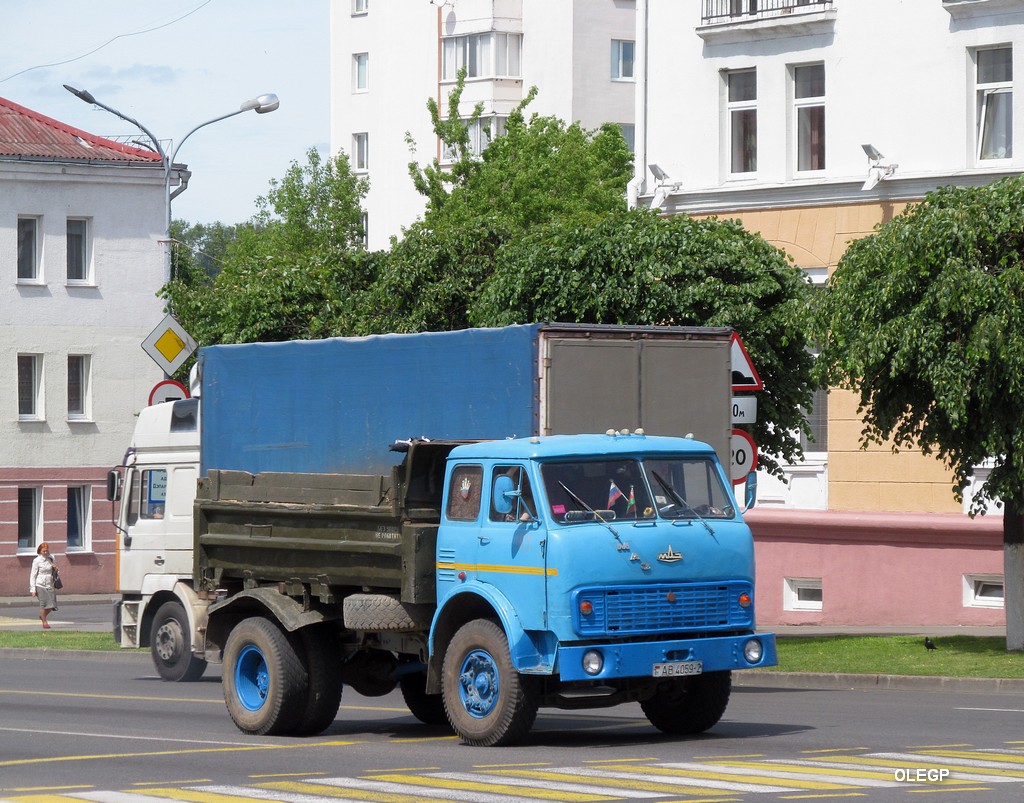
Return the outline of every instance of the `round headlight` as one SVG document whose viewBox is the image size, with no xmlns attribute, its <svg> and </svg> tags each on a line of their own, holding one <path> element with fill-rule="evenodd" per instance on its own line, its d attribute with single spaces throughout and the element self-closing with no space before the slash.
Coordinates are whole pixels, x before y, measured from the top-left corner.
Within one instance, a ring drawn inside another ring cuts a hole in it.
<svg viewBox="0 0 1024 803">
<path fill-rule="evenodd" d="M 598 650 L 589 650 L 583 654 L 582 663 L 582 668 L 588 674 L 594 676 L 598 675 L 603 670 L 603 656 Z"/>
<path fill-rule="evenodd" d="M 749 639 L 744 646 L 744 657 L 749 663 L 754 664 L 760 662 L 763 656 L 763 647 L 760 641 L 756 639 Z"/>
</svg>

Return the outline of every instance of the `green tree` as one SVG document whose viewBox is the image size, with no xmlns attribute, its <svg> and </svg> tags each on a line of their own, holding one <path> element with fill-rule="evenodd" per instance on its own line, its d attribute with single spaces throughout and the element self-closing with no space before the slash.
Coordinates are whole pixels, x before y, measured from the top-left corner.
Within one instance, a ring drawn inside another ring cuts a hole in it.
<svg viewBox="0 0 1024 803">
<path fill-rule="evenodd" d="M 225 249 L 222 268 L 213 280 L 195 261 L 180 260 L 181 270 L 161 293 L 179 321 L 200 344 L 289 340 L 351 333 L 355 325 L 353 308 L 358 295 L 372 282 L 376 272 L 376 257 L 366 252 L 362 240 L 362 200 L 368 188 L 366 180 L 354 176 L 344 153 L 324 162 L 315 149 L 309 149 L 305 166 L 293 162 L 283 179 L 272 181 L 268 196 L 257 199 L 258 212 L 249 223 L 234 227 L 235 238 Z"/>
<path fill-rule="evenodd" d="M 493 326 L 541 321 L 733 327 L 741 335 L 766 387 L 758 396 L 758 421 L 752 428 L 765 468 L 781 477 L 779 458 L 791 462 L 802 457 L 798 432 L 810 433 L 799 408 L 810 410 L 813 396 L 812 361 L 806 338 L 811 287 L 784 253 L 735 221 L 696 220 L 683 216 L 662 218 L 646 210 L 618 211 L 582 222 L 564 218 L 505 245 L 498 253 L 496 268 L 468 313 L 473 326 Z"/>
<path fill-rule="evenodd" d="M 173 220 L 172 225 L 172 276 L 177 276 L 180 270 L 187 270 L 190 265 L 196 265 L 211 279 L 219 273 L 223 266 L 227 250 L 237 237 L 235 226 L 218 222 L 211 224 L 190 224 L 183 220 Z"/>
<path fill-rule="evenodd" d="M 828 285 L 817 321 L 823 349 L 819 362 L 825 381 L 856 391 L 864 418 L 863 443 L 891 441 L 894 451 L 909 446 L 940 457 L 953 473 L 953 493 L 959 500 L 975 467 L 989 460 L 994 465 L 972 506 L 972 516 L 998 498 L 1003 508 L 1005 605 L 1008 650 L 1024 650 L 1024 407 L 1021 403 L 1024 378 L 1024 179 L 1013 177 L 980 188 L 939 188 L 867 237 L 850 245 Z"/>
</svg>

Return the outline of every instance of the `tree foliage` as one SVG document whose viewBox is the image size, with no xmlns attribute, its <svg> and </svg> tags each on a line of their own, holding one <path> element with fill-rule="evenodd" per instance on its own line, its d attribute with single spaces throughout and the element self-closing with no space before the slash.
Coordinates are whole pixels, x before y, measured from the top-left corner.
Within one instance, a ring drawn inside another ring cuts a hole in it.
<svg viewBox="0 0 1024 803">
<path fill-rule="evenodd" d="M 817 324 L 824 347 L 819 363 L 825 380 L 857 392 L 865 424 L 862 437 L 865 444 L 890 439 L 894 449 L 913 447 L 940 457 L 953 472 L 953 492 L 959 500 L 973 469 L 989 460 L 994 467 L 972 503 L 972 515 L 997 498 L 1003 503 L 1004 587 L 1008 650 L 1024 650 L 1024 406 L 1020 403 L 1024 375 L 1024 179 L 1013 177 L 979 188 L 941 187 L 866 238 L 851 244 L 830 281 Z"/>
<path fill-rule="evenodd" d="M 735 221 L 696 220 L 683 216 L 661 218 L 646 210 L 617 211 L 582 223 L 564 218 L 505 245 L 498 254 L 497 267 L 468 313 L 474 326 L 492 326 L 540 321 L 551 321 L 646 325 L 715 326 L 733 327 L 741 335 L 766 387 L 758 396 L 759 414 L 752 431 L 763 453 L 764 467 L 780 475 L 778 457 L 791 462 L 801 455 L 797 431 L 809 432 L 799 408 L 810 409 L 814 387 L 811 380 L 812 362 L 805 333 L 812 288 L 785 254 Z"/>
</svg>

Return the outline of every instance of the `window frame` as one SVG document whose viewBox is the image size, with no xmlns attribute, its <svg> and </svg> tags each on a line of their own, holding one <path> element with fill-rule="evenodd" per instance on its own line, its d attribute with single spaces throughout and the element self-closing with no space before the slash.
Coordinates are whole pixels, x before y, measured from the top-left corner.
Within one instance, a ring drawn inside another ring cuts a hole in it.
<svg viewBox="0 0 1024 803">
<path fill-rule="evenodd" d="M 43 355 L 34 353 L 18 353 L 17 358 L 18 394 L 18 421 L 41 421 L 46 419 L 44 413 L 45 407 L 43 373 Z M 31 365 L 31 376 L 27 377 L 23 376 L 23 365 Z M 25 411 L 25 401 L 31 401 L 31 411 Z M 24 393 L 26 384 L 32 384 L 27 396 Z"/>
<path fill-rule="evenodd" d="M 611 80 L 618 82 L 635 82 L 635 40 L 611 39 Z M 627 48 L 630 52 L 629 58 L 624 57 Z M 628 63 L 628 75 L 624 68 Z"/>
<path fill-rule="evenodd" d="M 69 421 L 86 421 L 91 419 L 91 356 L 86 354 L 69 354 L 67 360 L 67 384 L 68 398 L 67 417 Z M 73 387 L 77 384 L 78 399 L 73 399 Z M 73 401 L 77 401 L 77 409 L 73 409 Z"/>
<path fill-rule="evenodd" d="M 1005 45 L 977 48 L 974 52 L 975 118 L 975 159 L 978 165 L 1009 161 L 1013 156 L 1013 45 Z M 995 122 L 989 119 L 989 101 L 993 96 L 1008 95 L 1008 105 L 1004 112 L 1005 120 L 1003 124 L 1005 130 L 1001 132 L 1009 144 L 1006 151 L 1003 155 L 984 156 L 986 142 L 992 147 L 989 137 L 993 132 L 990 126 L 995 128 Z M 1010 55 L 1009 68 L 1010 75 L 1008 79 L 982 82 L 981 78 L 982 62 L 982 54 L 1006 50 Z"/>
<path fill-rule="evenodd" d="M 42 541 L 42 486 L 18 486 L 17 535 L 17 552 L 21 554 L 31 554 Z M 32 495 L 27 505 L 31 507 L 28 520 L 22 518 L 24 501 L 23 497 L 27 493 Z M 30 531 L 27 538 L 22 537 L 26 527 Z"/>
<path fill-rule="evenodd" d="M 352 60 L 352 89 L 353 93 L 363 93 L 368 92 L 369 86 L 369 56 L 368 52 L 353 53 Z"/>
<path fill-rule="evenodd" d="M 506 133 L 508 115 L 486 114 L 478 117 L 473 123 L 469 124 L 469 118 L 462 118 L 463 122 L 469 125 L 469 150 L 471 155 L 478 158 L 482 156 L 483 151 L 496 139 Z M 457 160 L 457 154 L 444 143 L 441 162 L 445 164 L 451 164 Z"/>
<path fill-rule="evenodd" d="M 87 552 L 91 550 L 91 540 L 92 518 L 91 514 L 92 492 L 92 485 L 67 486 L 67 513 L 66 517 L 67 535 L 67 552 Z M 77 523 L 77 533 L 72 533 L 72 519 Z"/>
<path fill-rule="evenodd" d="M 352 159 L 351 157 L 352 168 L 354 172 L 366 172 L 369 170 L 368 157 L 368 140 L 369 136 L 368 132 L 356 132 L 352 134 Z"/>
<path fill-rule="evenodd" d="M 352 5 L 351 16 L 359 16 L 368 14 L 368 8 L 369 0 L 352 0 Z"/>
<path fill-rule="evenodd" d="M 741 178 L 751 178 L 757 174 L 757 68 L 742 68 L 725 72 L 724 81 L 727 140 L 726 162 L 727 172 L 730 177 Z M 753 75 L 753 97 L 733 99 L 733 78 Z M 741 137 L 745 138 L 752 137 L 752 151 L 747 153 L 749 147 L 743 146 L 739 152 L 737 140 Z M 736 169 L 737 156 L 742 157 L 744 169 Z M 745 130 L 752 120 L 752 133 Z"/>
<path fill-rule="evenodd" d="M 93 285 L 91 265 L 91 227 L 89 218 L 81 217 L 68 217 L 66 221 L 66 280 L 68 285 Z M 81 224 L 81 232 L 72 233 L 72 224 Z M 72 277 L 73 262 L 80 263 L 74 266 L 82 275 Z"/>
<path fill-rule="evenodd" d="M 442 82 L 455 82 L 459 69 L 466 67 L 466 80 L 509 79 L 522 79 L 522 33 L 507 31 L 488 31 L 443 37 L 441 45 L 442 69 Z"/>
<path fill-rule="evenodd" d="M 823 611 L 823 587 L 822 578 L 796 577 L 786 577 L 783 581 L 783 611 L 796 611 L 819 612 Z M 819 599 L 801 599 L 802 591 L 818 592 Z"/>
<path fill-rule="evenodd" d="M 18 284 L 43 284 L 41 265 L 41 220 L 40 216 L 20 215 L 17 218 L 17 253 L 16 280 Z M 31 263 L 29 275 L 23 275 L 23 270 L 25 259 L 22 223 L 31 225 L 31 232 L 32 240 L 30 253 L 28 257 Z"/>
<path fill-rule="evenodd" d="M 826 99 L 827 87 L 825 66 L 823 62 L 792 65 L 793 127 L 793 156 L 796 175 L 806 175 L 819 173 L 826 169 L 827 161 L 826 139 L 827 135 L 826 114 Z M 820 68 L 821 93 L 813 95 L 800 95 L 801 85 L 798 72 Z M 804 151 L 812 166 L 802 167 Z M 820 115 L 816 121 L 813 116 L 816 110 L 820 110 Z M 818 139 L 817 147 L 813 144 Z"/>
<path fill-rule="evenodd" d="M 963 574 L 963 607 L 972 608 L 1004 609 L 1005 605 L 1005 579 L 1003 574 L 973 573 Z M 1003 596 L 997 597 L 981 594 L 980 591 L 986 586 L 996 586 L 1000 586 L 1003 590 Z"/>
</svg>

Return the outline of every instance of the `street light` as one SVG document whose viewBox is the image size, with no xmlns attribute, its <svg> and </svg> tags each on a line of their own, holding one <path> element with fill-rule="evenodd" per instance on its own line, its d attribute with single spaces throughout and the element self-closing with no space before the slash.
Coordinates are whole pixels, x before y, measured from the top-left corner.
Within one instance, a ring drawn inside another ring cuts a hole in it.
<svg viewBox="0 0 1024 803">
<path fill-rule="evenodd" d="M 178 152 L 186 140 L 199 129 L 211 124 L 251 110 L 259 114 L 265 114 L 276 110 L 281 105 L 276 94 L 268 93 L 243 102 L 238 109 L 203 122 L 196 126 L 181 138 L 172 153 L 168 156 L 155 135 L 138 121 L 114 108 L 99 101 L 89 92 L 64 84 L 65 89 L 85 102 L 99 107 L 132 124 L 141 130 L 151 141 L 161 161 L 164 175 L 164 193 L 166 209 L 165 231 L 168 243 L 168 249 L 165 264 L 165 284 L 170 278 L 170 248 L 172 215 L 171 210 L 171 200 L 187 188 L 187 179 L 183 181 L 181 186 L 172 194 L 170 190 L 170 178 L 174 162 Z"/>
</svg>

